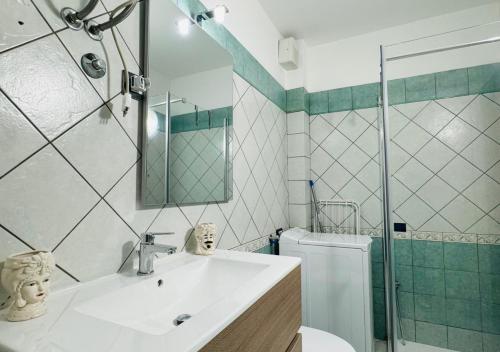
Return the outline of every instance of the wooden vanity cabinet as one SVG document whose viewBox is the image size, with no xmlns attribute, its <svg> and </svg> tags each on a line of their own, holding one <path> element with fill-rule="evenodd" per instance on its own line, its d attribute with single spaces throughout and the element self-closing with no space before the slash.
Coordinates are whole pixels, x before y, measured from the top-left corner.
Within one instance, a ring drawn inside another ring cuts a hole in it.
<svg viewBox="0 0 500 352">
<path fill-rule="evenodd" d="M 292 271 L 272 288 L 199 351 L 206 352 L 302 352 L 301 334 L 297 334 L 301 324 L 301 275 L 300 266 Z"/>
</svg>

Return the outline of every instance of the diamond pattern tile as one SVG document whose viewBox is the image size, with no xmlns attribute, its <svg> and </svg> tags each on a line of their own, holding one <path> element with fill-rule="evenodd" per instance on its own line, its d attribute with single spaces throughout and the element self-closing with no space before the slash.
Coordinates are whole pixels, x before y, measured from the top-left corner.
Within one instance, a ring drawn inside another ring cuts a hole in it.
<svg viewBox="0 0 500 352">
<path fill-rule="evenodd" d="M 429 133 L 433 135 L 437 133 L 447 124 L 454 118 L 454 114 L 449 111 L 445 109 L 440 105 L 435 102 L 431 102 L 421 111 L 420 111 L 413 121 L 424 129 Z"/>
<path fill-rule="evenodd" d="M 461 231 L 464 232 L 485 214 L 471 202 L 464 197 L 460 195 L 456 198 L 449 204 L 440 212 L 450 223 Z"/>
<path fill-rule="evenodd" d="M 412 158 L 409 162 L 404 165 L 401 169 L 396 172 L 395 176 L 398 180 L 404 184 L 411 190 L 415 192 L 426 182 L 431 178 L 433 174 L 428 170 L 419 162 L 416 159 Z"/>
<path fill-rule="evenodd" d="M 354 111 L 353 111 L 344 118 L 337 128 L 341 133 L 352 141 L 355 141 L 370 125 L 359 115 Z"/>
<path fill-rule="evenodd" d="M 429 180 L 426 184 L 417 191 L 417 195 L 429 205 L 436 211 L 438 211 L 459 194 L 445 182 L 435 175 L 433 178 Z"/>
<path fill-rule="evenodd" d="M 480 95 L 471 103 L 459 114 L 460 118 L 467 122 L 481 131 L 485 130 L 497 120 L 500 118 L 500 106 L 488 99 L 481 95 Z"/>
<path fill-rule="evenodd" d="M 410 154 L 413 155 L 427 143 L 432 137 L 432 135 L 428 133 L 423 129 L 413 122 L 411 122 L 401 130 L 393 139 L 398 145 Z"/>
<path fill-rule="evenodd" d="M 458 114 L 473 100 L 477 96 L 474 95 L 470 96 L 465 96 L 436 100 L 436 102 L 454 114 Z"/>
<path fill-rule="evenodd" d="M 103 107 L 86 118 L 55 141 L 55 145 L 63 154 L 103 196 L 118 180 L 138 159 L 138 151 L 117 122 L 107 107 Z"/>
<path fill-rule="evenodd" d="M 0 185 L 0 222 L 35 248 L 52 249 L 99 200 L 98 196 L 91 188 L 57 152 L 52 146 L 47 146 L 1 180 Z"/>
<path fill-rule="evenodd" d="M 499 202 L 500 198 L 500 184 L 486 175 L 483 175 L 477 180 L 468 188 L 462 193 L 476 205 L 480 208 L 487 213 L 497 206 Z"/>
<path fill-rule="evenodd" d="M 464 150 L 462 154 L 466 159 L 477 167 L 485 172 L 494 165 L 500 160 L 500 145 L 491 139 L 483 135 L 481 135 Z"/>
<path fill-rule="evenodd" d="M 54 253 L 60 265 L 66 269 L 81 281 L 87 281 L 116 272 L 125 261 L 136 245 L 139 239 L 113 211 L 105 202 L 101 201 L 90 213 L 72 232 L 68 238 L 56 249 Z"/>
<path fill-rule="evenodd" d="M 413 195 L 394 212 L 399 215 L 403 219 L 414 229 L 418 229 L 435 214 L 435 211 L 417 196 Z"/>
<path fill-rule="evenodd" d="M 2 152 L 0 156 L 0 175 L 4 174 L 46 143 L 46 140 L 36 130 L 8 100 L 1 92 L 0 95 L 0 148 Z M 23 141 L 23 143 L 15 143 L 18 141 Z"/>
<path fill-rule="evenodd" d="M 347 170 L 353 174 L 357 174 L 370 159 L 363 151 L 354 144 L 347 149 L 347 150 L 338 160 Z"/>
<path fill-rule="evenodd" d="M 460 156 L 457 156 L 445 167 L 438 173 L 440 177 L 456 189 L 460 191 L 464 190 L 468 186 L 481 175 L 481 171 L 475 167 L 465 159 Z"/>
<path fill-rule="evenodd" d="M 480 133 L 480 132 L 459 118 L 455 118 L 445 127 L 437 134 L 437 138 L 450 147 L 458 153 L 460 152 L 476 138 Z"/>
<path fill-rule="evenodd" d="M 318 144 L 322 142 L 329 134 L 333 132 L 334 128 L 331 124 L 326 121 L 321 115 L 319 115 L 311 122 L 310 127 L 310 138 Z"/>
<path fill-rule="evenodd" d="M 415 156 L 420 162 L 431 170 L 436 173 L 442 168 L 457 154 L 444 144 L 437 139 L 433 137 Z"/>
</svg>

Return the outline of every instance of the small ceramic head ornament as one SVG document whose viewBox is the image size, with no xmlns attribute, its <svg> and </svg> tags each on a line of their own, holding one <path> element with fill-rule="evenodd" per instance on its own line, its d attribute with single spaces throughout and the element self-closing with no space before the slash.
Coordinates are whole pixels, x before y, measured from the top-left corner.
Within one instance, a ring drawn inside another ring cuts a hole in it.
<svg viewBox="0 0 500 352">
<path fill-rule="evenodd" d="M 195 237 L 196 241 L 196 249 L 195 253 L 199 255 L 210 255 L 214 253 L 215 247 L 216 225 L 212 223 L 203 223 L 197 225 L 194 232 Z"/>
<path fill-rule="evenodd" d="M 51 253 L 43 251 L 33 251 L 10 256 L 6 260 L 1 275 L 1 281 L 2 285 L 11 296 L 11 304 L 7 313 L 7 320 L 14 321 L 21 321 L 31 319 L 43 315 L 46 311 L 46 306 L 45 302 L 48 294 L 50 283 L 50 276 L 55 266 L 54 258 Z"/>
</svg>

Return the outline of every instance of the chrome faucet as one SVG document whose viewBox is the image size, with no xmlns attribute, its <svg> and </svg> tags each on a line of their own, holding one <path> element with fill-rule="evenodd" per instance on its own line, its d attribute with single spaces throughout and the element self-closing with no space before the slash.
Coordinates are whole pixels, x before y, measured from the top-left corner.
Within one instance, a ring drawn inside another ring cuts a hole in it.
<svg viewBox="0 0 500 352">
<path fill-rule="evenodd" d="M 154 271 L 153 263 L 154 257 L 156 252 L 166 253 L 170 255 L 176 253 L 177 247 L 168 245 L 158 244 L 154 243 L 155 236 L 160 235 L 173 235 L 173 232 L 157 233 L 153 233 L 150 232 L 141 234 L 141 240 L 139 252 L 139 268 L 137 274 L 140 275 L 151 275 Z"/>
</svg>

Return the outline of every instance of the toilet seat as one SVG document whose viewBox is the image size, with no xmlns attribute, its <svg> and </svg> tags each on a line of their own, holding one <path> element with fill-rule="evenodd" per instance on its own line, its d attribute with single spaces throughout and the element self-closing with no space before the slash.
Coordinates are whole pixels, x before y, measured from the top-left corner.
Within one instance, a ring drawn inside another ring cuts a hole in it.
<svg viewBox="0 0 500 352">
<path fill-rule="evenodd" d="M 303 326 L 298 330 L 302 335 L 302 352 L 356 352 L 352 346 L 344 340 L 337 336 L 327 332 L 320 330 Z"/>
</svg>

